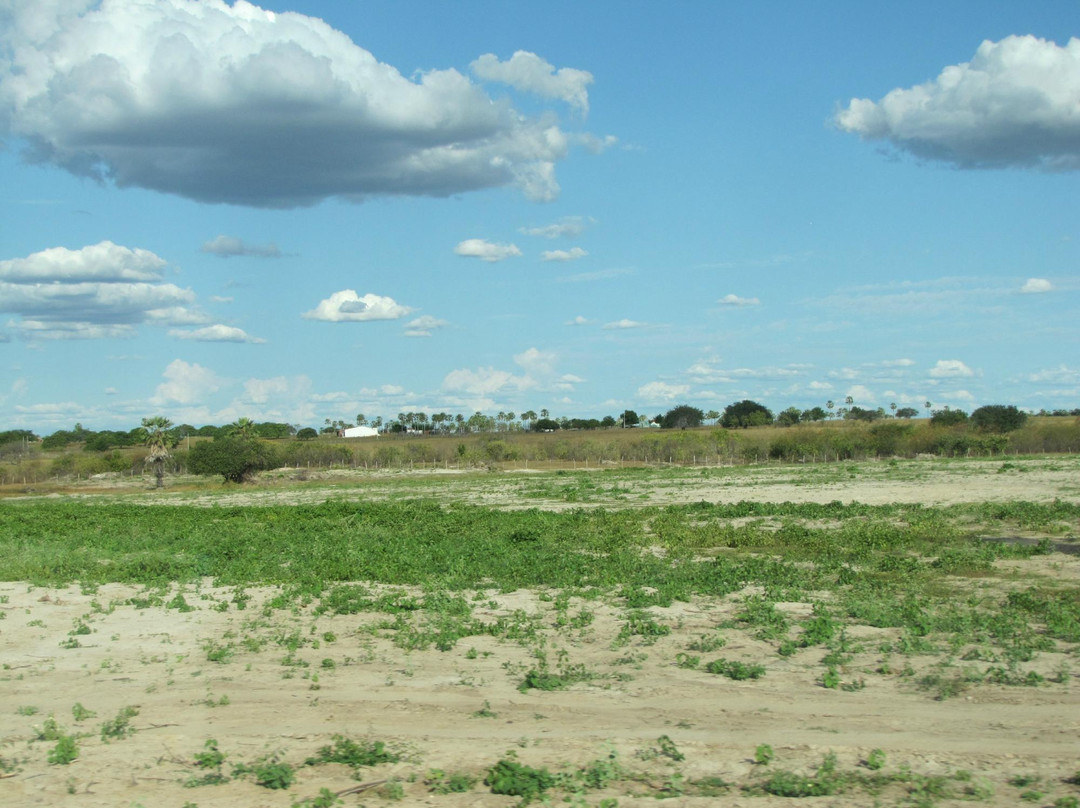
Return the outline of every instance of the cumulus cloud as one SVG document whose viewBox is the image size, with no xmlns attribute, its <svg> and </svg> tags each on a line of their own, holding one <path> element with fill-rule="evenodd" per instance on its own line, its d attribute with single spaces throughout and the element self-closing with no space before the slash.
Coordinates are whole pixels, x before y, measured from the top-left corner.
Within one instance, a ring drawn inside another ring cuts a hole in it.
<svg viewBox="0 0 1080 808">
<path fill-rule="evenodd" d="M 454 370 L 447 374 L 442 383 L 442 389 L 447 392 L 486 397 L 499 393 L 515 392 L 534 386 L 534 382 L 526 376 L 517 376 L 507 371 L 498 370 L 492 367 Z"/>
<path fill-rule="evenodd" d="M 281 256 L 281 252 L 275 243 L 271 242 L 264 245 L 248 244 L 238 238 L 222 235 L 202 244 L 201 251 L 225 258 L 237 256 L 245 256 L 269 258 L 276 258 Z"/>
<path fill-rule="evenodd" d="M 154 406 L 166 406 L 172 404 L 188 405 L 201 401 L 207 396 L 217 392 L 229 383 L 228 381 L 217 376 L 214 372 L 195 363 L 189 363 L 180 359 L 175 359 L 168 365 L 163 373 L 165 381 L 159 384 L 150 400 Z"/>
<path fill-rule="evenodd" d="M 281 208 L 312 205 L 334 196 L 357 202 L 375 195 L 450 195 L 477 189 L 515 185 L 532 199 L 547 200 L 559 193 L 554 169 L 573 143 L 550 112 L 528 117 L 504 101 L 497 102 L 456 69 L 433 69 L 408 79 L 320 19 L 293 12 L 276 14 L 247 2 L 171 0 L 113 0 L 99 4 L 81 1 L 61 3 L 11 3 L 0 36 L 0 117 L 12 134 L 29 143 L 25 158 L 126 187 L 141 187 L 206 202 Z M 531 53 L 503 62 L 485 56 L 477 60 L 477 73 L 585 109 L 590 74 L 575 69 L 555 69 Z"/>
<path fill-rule="evenodd" d="M 542 97 L 561 100 L 584 113 L 588 113 L 588 85 L 593 84 L 594 78 L 590 72 L 572 68 L 562 68 L 557 70 L 554 66 L 534 53 L 518 50 L 508 61 L 502 62 L 492 53 L 482 55 L 469 66 L 478 79 L 504 83 L 518 90 L 534 93 Z"/>
<path fill-rule="evenodd" d="M 960 360 L 951 359 L 953 360 L 938 360 L 934 367 L 929 370 L 929 376 L 936 379 L 947 378 L 965 378 L 975 376 L 975 371 L 973 370 Z"/>
<path fill-rule="evenodd" d="M 76 250 L 61 247 L 51 248 L 20 258 L 0 261 L 0 311 L 18 314 L 23 321 L 10 324 L 25 337 L 39 339 L 92 339 L 133 336 L 138 323 L 180 325 L 206 321 L 203 316 L 188 307 L 196 299 L 193 291 L 159 281 L 166 262 L 150 251 L 125 247 L 106 241 Z"/>
<path fill-rule="evenodd" d="M 971 61 L 945 67 L 936 79 L 907 89 L 894 89 L 878 102 L 856 97 L 834 118 L 839 129 L 859 134 L 863 139 L 885 141 L 920 158 L 941 161 L 963 168 L 1021 167 L 1055 171 L 1080 169 L 1080 117 L 1077 113 L 1077 99 L 1080 95 L 1080 39 L 1072 38 L 1065 47 L 1033 36 L 1010 36 L 998 42 L 984 41 Z"/>
<path fill-rule="evenodd" d="M 547 377 L 554 374 L 557 357 L 556 352 L 540 350 L 534 346 L 513 356 L 513 360 L 518 366 L 523 368 L 531 377 Z"/>
<path fill-rule="evenodd" d="M 566 325 L 577 326 L 581 326 L 590 324 L 595 321 L 593 321 L 583 316 L 579 315 L 566 322 Z"/>
<path fill-rule="evenodd" d="M 496 262 L 522 255 L 520 249 L 514 244 L 501 244 L 489 242 L 483 239 L 473 239 L 462 240 L 453 250 L 458 256 L 478 258 L 486 262 Z"/>
<path fill-rule="evenodd" d="M 664 382 L 656 381 L 640 386 L 637 391 L 637 397 L 649 403 L 662 402 L 669 402 L 679 397 L 687 395 L 690 390 L 689 385 L 679 384 L 669 384 Z"/>
<path fill-rule="evenodd" d="M 717 305 L 729 307 L 738 307 L 755 306 L 760 304 L 760 300 L 756 297 L 752 298 L 744 298 L 734 294 L 729 294 L 717 300 Z"/>
<path fill-rule="evenodd" d="M 610 322 L 603 325 L 603 329 L 608 330 L 617 330 L 643 328 L 647 327 L 647 323 L 632 320 L 625 318 L 616 321 Z"/>
<path fill-rule="evenodd" d="M 587 220 L 582 217 L 577 216 L 573 217 L 564 217 L 552 224 L 541 226 L 519 228 L 520 232 L 526 235 L 541 237 L 551 240 L 562 237 L 569 238 L 576 238 L 583 234 L 588 224 L 593 223 L 591 219 Z"/>
<path fill-rule="evenodd" d="M 407 316 L 414 309 L 399 304 L 391 298 L 370 293 L 360 296 L 351 288 L 332 293 L 330 297 L 321 301 L 315 308 L 301 315 L 306 319 L 334 322 L 356 322 L 397 319 Z"/>
<path fill-rule="evenodd" d="M 1038 278 L 1029 278 L 1024 285 L 1020 288 L 1021 293 L 1029 294 L 1050 292 L 1053 288 L 1049 280 Z"/>
<path fill-rule="evenodd" d="M 1056 368 L 1046 369 L 1031 374 L 1026 377 L 1028 381 L 1040 383 L 1071 384 L 1075 384 L 1080 383 L 1080 369 L 1070 368 L 1063 364 Z"/>
<path fill-rule="evenodd" d="M 576 260 L 587 256 L 589 252 L 579 247 L 574 247 L 569 250 L 559 250 L 543 251 L 541 255 L 543 261 L 558 261 L 563 262 Z"/>
<path fill-rule="evenodd" d="M 239 328 L 220 324 L 216 324 L 193 330 L 171 329 L 167 334 L 178 339 L 205 342 L 224 342 L 257 344 L 264 343 L 264 339 L 251 336 Z"/>
<path fill-rule="evenodd" d="M 433 331 L 449 325 L 448 321 L 442 320 L 429 315 L 423 315 L 406 324 L 405 329 L 405 336 L 410 337 L 430 337 Z"/>
</svg>

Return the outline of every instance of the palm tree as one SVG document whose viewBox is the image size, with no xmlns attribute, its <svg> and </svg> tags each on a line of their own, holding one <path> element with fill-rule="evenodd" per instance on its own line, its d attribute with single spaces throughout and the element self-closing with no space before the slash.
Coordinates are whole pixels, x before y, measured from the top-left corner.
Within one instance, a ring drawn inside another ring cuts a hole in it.
<svg viewBox="0 0 1080 808">
<path fill-rule="evenodd" d="M 829 411 L 829 417 L 831 418 L 833 414 L 832 411 L 835 407 L 835 403 L 831 400 L 826 401 L 826 406 Z"/>
<path fill-rule="evenodd" d="M 172 441 L 168 431 L 172 426 L 171 421 L 163 416 L 156 416 L 142 419 L 142 426 L 146 433 L 144 444 L 150 449 L 145 462 L 153 465 L 156 482 L 155 488 L 163 488 L 164 463 L 171 456 L 168 449 L 172 446 Z"/>
<path fill-rule="evenodd" d="M 239 417 L 236 421 L 230 424 L 226 427 L 228 434 L 237 437 L 245 439 L 254 438 L 256 435 L 255 430 L 256 424 L 252 419 L 245 417 Z"/>
</svg>

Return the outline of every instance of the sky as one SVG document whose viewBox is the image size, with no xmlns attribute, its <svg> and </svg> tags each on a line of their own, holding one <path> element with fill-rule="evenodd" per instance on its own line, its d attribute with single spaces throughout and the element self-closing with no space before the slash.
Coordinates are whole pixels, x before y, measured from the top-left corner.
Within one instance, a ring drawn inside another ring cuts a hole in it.
<svg viewBox="0 0 1080 808">
<path fill-rule="evenodd" d="M 715 411 L 748 397 L 778 411 L 852 399 L 858 407 L 972 408 L 1001 402 L 1032 410 L 1080 407 L 1080 38 L 1080 12 L 1068 2 L 643 2 L 635 0 L 541 3 L 330 0 L 0 0 L 0 429 L 129 429 L 150 415 L 199 426 L 248 418 L 307 426 L 410 412 L 540 412 L 576 417 L 663 412 L 681 403 Z"/>
</svg>

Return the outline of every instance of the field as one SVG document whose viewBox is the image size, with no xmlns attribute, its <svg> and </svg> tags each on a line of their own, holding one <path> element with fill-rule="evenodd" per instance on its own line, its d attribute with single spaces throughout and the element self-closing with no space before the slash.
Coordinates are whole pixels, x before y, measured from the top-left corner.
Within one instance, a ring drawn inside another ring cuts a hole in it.
<svg viewBox="0 0 1080 808">
<path fill-rule="evenodd" d="M 512 806 L 531 802 L 608 808 L 665 804 L 681 806 L 1075 806 L 1080 798 L 1080 456 L 1050 455 L 970 460 L 935 459 L 731 467 L 600 467 L 458 473 L 447 471 L 274 471 L 243 487 L 175 477 L 158 493 L 137 477 L 107 477 L 5 500 L 0 507 L 0 803 L 13 806 L 308 806 L 349 805 Z"/>
</svg>

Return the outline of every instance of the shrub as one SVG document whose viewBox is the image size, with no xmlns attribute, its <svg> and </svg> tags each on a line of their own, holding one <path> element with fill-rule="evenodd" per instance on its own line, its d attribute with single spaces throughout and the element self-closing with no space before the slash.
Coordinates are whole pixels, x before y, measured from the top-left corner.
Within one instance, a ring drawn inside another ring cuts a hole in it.
<svg viewBox="0 0 1080 808">
<path fill-rule="evenodd" d="M 188 456 L 188 468 L 193 474 L 206 475 L 221 474 L 226 482 L 242 483 L 256 471 L 274 467 L 277 463 L 275 452 L 269 447 L 257 440 L 232 436 L 199 443 L 193 446 Z"/>
<path fill-rule="evenodd" d="M 1027 415 L 1012 405 L 988 405 L 976 409 L 970 416 L 971 423 L 978 429 L 985 432 L 1003 433 L 1020 429 L 1026 423 Z"/>
</svg>

